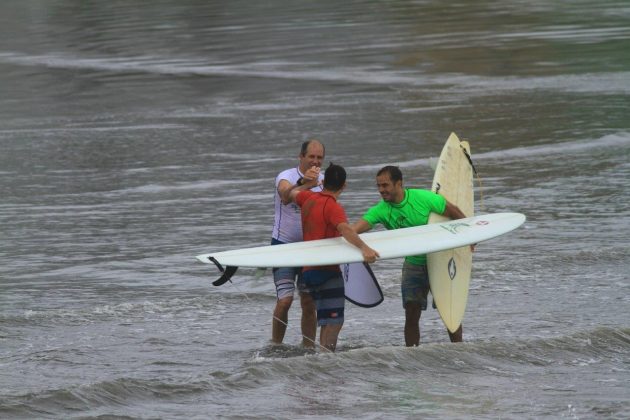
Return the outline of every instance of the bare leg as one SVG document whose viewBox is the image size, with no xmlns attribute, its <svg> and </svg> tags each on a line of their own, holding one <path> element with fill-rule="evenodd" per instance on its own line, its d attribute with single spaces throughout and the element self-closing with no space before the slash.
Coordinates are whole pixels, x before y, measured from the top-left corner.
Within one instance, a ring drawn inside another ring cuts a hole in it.
<svg viewBox="0 0 630 420">
<path fill-rule="evenodd" d="M 463 325 L 459 325 L 461 326 L 453 333 L 447 330 L 449 335 L 450 341 L 454 343 L 457 342 L 463 342 Z"/>
<path fill-rule="evenodd" d="M 311 293 L 300 293 L 300 300 L 302 309 L 301 326 L 303 338 L 302 342 L 304 347 L 311 348 L 315 347 L 315 342 L 317 326 L 316 311 L 316 307 L 315 302 L 310 294 Z"/>
<path fill-rule="evenodd" d="M 414 346 L 418 346 L 420 341 L 420 328 L 419 323 L 421 312 L 420 305 L 416 303 L 407 303 L 405 309 L 405 325 L 404 329 L 405 343 L 407 347 Z"/>
<path fill-rule="evenodd" d="M 289 309 L 291 306 L 294 297 L 285 297 L 287 298 L 278 299 L 274 310 L 272 324 L 272 342 L 276 344 L 281 344 L 285 335 L 287 326 Z"/>
<path fill-rule="evenodd" d="M 330 324 L 328 325 L 322 325 L 320 332 L 320 345 L 333 353 L 335 351 L 337 342 L 338 336 L 342 328 L 342 324 Z"/>
</svg>

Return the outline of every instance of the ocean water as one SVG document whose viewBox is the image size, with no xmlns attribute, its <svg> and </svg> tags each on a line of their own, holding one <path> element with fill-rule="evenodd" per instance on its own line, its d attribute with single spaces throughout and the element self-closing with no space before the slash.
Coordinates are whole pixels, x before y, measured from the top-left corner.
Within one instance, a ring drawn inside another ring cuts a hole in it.
<svg viewBox="0 0 630 420">
<path fill-rule="evenodd" d="M 630 8 L 625 1 L 477 1 L 448 3 L 437 1 L 203 1 L 103 2 L 25 0 L 0 2 L 0 418 L 466 418 L 630 418 L 630 64 Z M 325 143 L 329 160 L 347 167 L 349 186 L 340 199 L 352 222 L 379 199 L 373 176 L 385 163 L 402 167 L 406 186 L 430 188 L 431 164 L 452 130 L 469 141 L 480 177 L 475 186 L 476 212 L 518 211 L 528 216 L 521 229 L 477 246 L 462 344 L 451 344 L 436 310 L 422 313 L 420 347 L 404 348 L 399 282 L 402 260 L 380 261 L 373 265 L 386 299 L 372 310 L 349 305 L 337 354 L 309 353 L 300 348 L 299 304 L 292 309 L 284 347 L 268 344 L 275 292 L 269 271 L 259 278 L 253 270 L 240 269 L 231 284 L 213 288 L 217 268 L 195 261 L 198 253 L 268 244 L 273 220 L 273 179 L 279 171 L 296 164 L 300 142 L 315 136 Z"/>
</svg>

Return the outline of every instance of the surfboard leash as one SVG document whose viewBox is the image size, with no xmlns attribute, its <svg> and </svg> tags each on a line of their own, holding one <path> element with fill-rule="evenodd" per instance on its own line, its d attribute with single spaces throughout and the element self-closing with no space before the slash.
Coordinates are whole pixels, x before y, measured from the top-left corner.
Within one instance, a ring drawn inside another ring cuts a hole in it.
<svg viewBox="0 0 630 420">
<path fill-rule="evenodd" d="M 303 339 L 312 342 L 314 346 L 318 346 L 321 349 L 325 350 L 326 352 L 330 352 L 330 349 L 329 349 L 317 342 L 313 339 L 302 334 L 301 334 Z M 245 296 L 250 305 L 253 305 L 254 303 L 249 297 L 246 292 L 242 291 L 235 283 L 230 281 L 231 284 L 236 288 L 238 292 Z M 294 328 L 286 322 L 280 319 L 274 315 L 271 315 L 273 319 L 279 322 L 289 329 Z"/>
<path fill-rule="evenodd" d="M 207 259 L 215 264 L 222 274 L 220 278 L 211 283 L 215 286 L 219 286 L 224 284 L 229 281 L 237 290 L 240 293 L 245 296 L 249 303 L 253 305 L 253 302 L 246 293 L 241 290 L 231 280 L 231 278 L 235 273 L 239 267 L 233 266 L 228 266 L 225 268 L 214 258 L 210 256 Z M 308 341 L 312 342 L 315 345 L 327 351 L 331 351 L 329 349 L 316 342 L 315 340 L 302 334 L 302 337 Z M 288 323 L 284 321 L 273 315 L 273 319 L 279 322 L 288 328 L 291 328 Z"/>
</svg>

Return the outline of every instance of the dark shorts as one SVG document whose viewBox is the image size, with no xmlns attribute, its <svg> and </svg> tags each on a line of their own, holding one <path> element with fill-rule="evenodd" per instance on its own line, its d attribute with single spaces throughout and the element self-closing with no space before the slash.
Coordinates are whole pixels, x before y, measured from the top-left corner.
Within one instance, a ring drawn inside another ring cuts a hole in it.
<svg viewBox="0 0 630 420">
<path fill-rule="evenodd" d="M 417 265 L 411 264 L 405 261 L 403 265 L 402 273 L 401 290 L 403 307 L 405 308 L 408 303 L 415 303 L 420 305 L 421 310 L 427 310 L 427 305 L 428 295 L 430 288 L 428 274 L 426 265 Z"/>
<path fill-rule="evenodd" d="M 344 320 L 345 295 L 344 290 L 344 281 L 341 272 L 336 273 L 336 275 L 331 276 L 330 271 L 322 270 L 311 270 L 317 276 L 320 271 L 322 277 L 327 279 L 320 285 L 311 287 L 311 294 L 316 303 L 318 326 L 324 325 L 343 324 Z"/>
<path fill-rule="evenodd" d="M 281 299 L 290 297 L 293 298 L 296 286 L 297 284 L 298 291 L 301 293 L 308 293 L 310 290 L 303 284 L 301 275 L 302 271 L 302 267 L 286 267 L 282 268 L 273 268 L 273 276 L 276 289 L 277 299 Z M 284 243 L 273 238 L 271 241 L 271 245 L 283 244 Z"/>
</svg>

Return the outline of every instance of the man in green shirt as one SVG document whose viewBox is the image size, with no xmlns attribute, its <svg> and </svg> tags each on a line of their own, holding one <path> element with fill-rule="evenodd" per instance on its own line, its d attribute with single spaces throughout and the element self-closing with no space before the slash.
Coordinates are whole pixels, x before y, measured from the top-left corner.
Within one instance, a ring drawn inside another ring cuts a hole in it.
<svg viewBox="0 0 630 420">
<path fill-rule="evenodd" d="M 426 225 L 431 211 L 453 219 L 458 219 L 466 217 L 458 207 L 448 201 L 443 197 L 428 190 L 412 189 L 404 189 L 402 173 L 397 166 L 386 166 L 378 171 L 376 179 L 378 190 L 383 200 L 368 210 L 359 221 L 352 226 L 357 233 L 365 232 L 379 223 L 385 226 L 387 230 Z M 426 263 L 426 255 L 407 256 L 403 265 L 401 286 L 403 303 L 405 311 L 405 325 L 404 332 L 406 346 L 418 346 L 420 341 L 420 331 L 419 322 L 422 310 L 426 310 L 428 293 L 430 289 Z M 463 337 L 463 330 L 461 325 L 455 333 L 448 332 L 451 342 L 461 342 Z"/>
</svg>

